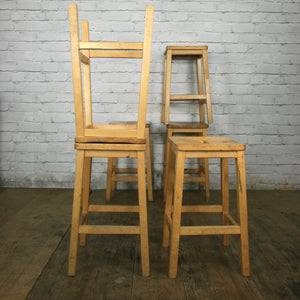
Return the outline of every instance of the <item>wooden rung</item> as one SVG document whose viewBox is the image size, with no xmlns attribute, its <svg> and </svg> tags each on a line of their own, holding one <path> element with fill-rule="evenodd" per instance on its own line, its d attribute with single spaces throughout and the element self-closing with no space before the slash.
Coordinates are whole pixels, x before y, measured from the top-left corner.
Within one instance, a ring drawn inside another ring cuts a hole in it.
<svg viewBox="0 0 300 300">
<path fill-rule="evenodd" d="M 232 225 L 222 225 L 220 226 L 182 226 L 180 229 L 180 235 L 212 235 L 221 234 L 219 235 L 228 234 L 240 234 L 240 226 Z"/>
<path fill-rule="evenodd" d="M 205 177 L 184 177 L 184 182 L 205 182 Z"/>
<path fill-rule="evenodd" d="M 85 64 L 89 64 L 89 58 L 87 56 L 80 52 L 80 56 L 81 62 L 83 62 Z"/>
<path fill-rule="evenodd" d="M 230 224 L 238 226 L 240 225 L 233 219 L 231 215 L 227 214 L 225 214 L 226 219 L 230 222 Z"/>
<path fill-rule="evenodd" d="M 193 212 L 202 212 L 206 213 L 215 212 L 217 213 L 222 212 L 222 205 L 183 205 L 181 211 L 182 213 Z"/>
<path fill-rule="evenodd" d="M 186 95 L 170 95 L 170 100 L 174 101 L 189 100 L 204 100 L 202 101 L 206 100 L 206 95 L 193 94 L 190 94 Z"/>
<path fill-rule="evenodd" d="M 138 226 L 129 226 L 109 225 L 83 225 L 79 226 L 79 234 L 140 234 L 140 227 Z"/>
<path fill-rule="evenodd" d="M 137 168 L 116 168 L 114 169 L 116 173 L 137 173 Z"/>
<path fill-rule="evenodd" d="M 128 182 L 134 182 L 138 180 L 138 177 L 136 176 L 113 176 L 112 179 L 113 181 Z"/>
<path fill-rule="evenodd" d="M 199 174 L 200 170 L 201 169 L 185 169 L 184 172 L 186 174 Z"/>
<path fill-rule="evenodd" d="M 97 58 L 141 58 L 143 57 L 143 53 L 139 51 L 104 51 L 100 50 L 98 51 L 90 51 L 90 57 Z"/>
<path fill-rule="evenodd" d="M 80 42 L 80 49 L 85 50 L 93 49 L 96 50 L 143 50 L 143 43 L 125 42 Z"/>
<path fill-rule="evenodd" d="M 139 206 L 135 206 L 115 205 L 89 205 L 88 211 L 91 212 L 139 212 Z"/>
<path fill-rule="evenodd" d="M 113 170 L 117 173 L 125 173 L 123 174 L 128 173 L 137 173 L 137 168 L 116 168 Z M 145 173 L 147 173 L 147 169 L 145 169 Z"/>
</svg>

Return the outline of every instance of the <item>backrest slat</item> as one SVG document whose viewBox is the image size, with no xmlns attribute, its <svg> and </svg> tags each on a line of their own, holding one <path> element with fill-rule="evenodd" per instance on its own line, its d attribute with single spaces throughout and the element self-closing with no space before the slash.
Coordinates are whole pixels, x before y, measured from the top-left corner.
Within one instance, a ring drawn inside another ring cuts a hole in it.
<svg viewBox="0 0 300 300">
<path fill-rule="evenodd" d="M 94 42 L 88 41 L 90 42 L 80 42 L 80 49 L 82 50 L 86 49 L 93 50 L 138 50 L 143 50 L 143 43 L 125 42 Z"/>
</svg>

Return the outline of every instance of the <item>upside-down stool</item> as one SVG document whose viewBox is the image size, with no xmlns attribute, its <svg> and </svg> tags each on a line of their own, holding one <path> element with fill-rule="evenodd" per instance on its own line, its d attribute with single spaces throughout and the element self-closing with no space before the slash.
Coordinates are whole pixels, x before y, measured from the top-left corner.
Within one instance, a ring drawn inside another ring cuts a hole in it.
<svg viewBox="0 0 300 300">
<path fill-rule="evenodd" d="M 166 175 L 168 171 L 168 160 L 169 148 L 168 139 L 175 134 L 185 135 L 192 133 L 205 137 L 207 134 L 208 123 L 212 123 L 211 97 L 210 93 L 209 76 L 207 54 L 207 46 L 167 46 L 165 53 L 164 81 L 163 92 L 162 119 L 162 123 L 167 124 L 164 157 L 163 182 L 164 200 L 166 196 Z M 175 60 L 196 60 L 196 69 L 198 90 L 198 94 L 193 94 L 177 95 L 171 94 L 171 85 L 172 63 Z M 170 103 L 180 101 L 197 101 L 199 104 L 199 110 L 200 122 L 170 122 Z M 186 169 L 185 173 L 190 175 L 193 174 L 198 174 L 198 176 L 185 176 L 183 181 L 195 182 L 199 182 L 201 188 L 205 183 L 205 191 L 206 199 L 209 199 L 209 170 L 208 159 L 199 158 L 199 166 L 195 169 Z"/>
</svg>

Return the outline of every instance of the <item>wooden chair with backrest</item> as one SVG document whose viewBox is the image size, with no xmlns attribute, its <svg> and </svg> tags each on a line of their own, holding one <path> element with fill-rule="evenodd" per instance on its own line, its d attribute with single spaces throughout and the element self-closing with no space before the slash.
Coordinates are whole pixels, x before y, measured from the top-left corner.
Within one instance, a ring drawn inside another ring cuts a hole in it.
<svg viewBox="0 0 300 300">
<path fill-rule="evenodd" d="M 75 147 L 77 154 L 74 188 L 72 220 L 69 256 L 68 275 L 75 276 L 78 246 L 78 238 L 81 234 L 80 244 L 85 246 L 87 234 L 140 234 L 142 273 L 144 277 L 149 275 L 149 257 L 145 171 L 145 157 L 146 145 L 145 134 L 146 114 L 150 65 L 153 17 L 153 6 L 147 6 L 145 19 L 144 42 L 95 42 L 89 40 L 89 26 L 87 21 L 82 22 L 82 40 L 79 36 L 78 9 L 76 4 L 69 4 L 69 11 L 72 63 L 76 130 Z M 142 60 L 141 77 L 138 110 L 138 116 L 135 124 L 93 124 L 90 77 L 90 63 L 93 58 L 134 58 Z M 93 205 L 89 203 L 89 196 L 91 176 L 91 165 L 93 157 L 105 157 L 109 158 L 128 157 L 137 158 L 138 188 L 138 205 Z M 88 212 L 134 212 L 139 214 L 139 225 L 88 225 Z"/>
<path fill-rule="evenodd" d="M 166 184 L 168 169 L 168 164 L 169 146 L 168 139 L 175 134 L 179 135 L 194 134 L 201 136 L 207 136 L 208 123 L 212 123 L 212 115 L 208 65 L 207 52 L 208 46 L 167 46 L 165 53 L 164 78 L 162 112 L 162 121 L 166 126 L 166 136 L 164 158 L 163 181 L 164 199 L 166 195 Z M 193 94 L 171 94 L 171 86 L 172 64 L 174 60 L 187 60 L 196 62 L 196 66 L 197 84 L 198 92 Z M 174 122 L 170 121 L 170 107 L 172 102 L 174 103 L 183 102 L 184 101 L 195 101 L 199 103 L 199 122 Z M 205 182 L 206 199 L 209 199 L 209 182 L 208 159 L 199 158 L 199 167 L 196 169 L 186 169 L 184 173 L 188 174 L 184 179 L 185 182 L 199 182 L 201 188 Z M 188 176 L 192 174 L 198 174 L 198 176 Z"/>
</svg>

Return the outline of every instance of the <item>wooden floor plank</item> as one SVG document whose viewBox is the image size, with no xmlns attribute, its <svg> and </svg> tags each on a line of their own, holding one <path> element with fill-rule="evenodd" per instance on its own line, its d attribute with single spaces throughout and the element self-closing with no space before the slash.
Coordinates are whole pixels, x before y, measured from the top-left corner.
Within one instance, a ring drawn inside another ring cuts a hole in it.
<svg viewBox="0 0 300 300">
<path fill-rule="evenodd" d="M 60 242 L 62 236 L 68 229 L 70 222 L 70 215 L 69 211 L 71 206 L 70 196 L 71 198 L 71 190 L 24 190 L 16 190 L 14 198 L 19 195 L 21 209 L 17 209 L 15 214 L 11 211 L 10 218 L 1 224 L 0 237 L 0 241 L 6 241 L 0 244 L 0 299 L 24 299 L 34 284 L 37 278 Z M 9 207 L 10 198 L 6 196 L 0 198 L 1 205 Z M 12 202 L 12 206 L 16 207 L 16 200 Z M 28 203 L 24 204 L 25 199 Z"/>
<path fill-rule="evenodd" d="M 246 278 L 241 275 L 239 257 L 239 238 L 235 236 L 230 237 L 230 247 L 223 247 L 221 236 L 182 237 L 180 243 L 178 275 L 176 279 L 168 279 L 169 250 L 161 247 L 163 209 L 162 192 L 155 191 L 154 202 L 148 203 L 149 235 L 151 276 L 145 278 L 141 276 L 139 237 L 134 235 L 118 236 L 114 235 L 88 236 L 87 247 L 79 247 L 76 277 L 67 277 L 67 271 L 69 240 L 69 228 L 71 217 L 72 190 L 2 189 L 0 193 L 0 206 L 5 208 L 5 213 L 0 214 L 0 240 L 5 242 L 0 244 L 0 299 L 26 299 L 34 300 L 40 299 L 169 299 L 300 299 L 300 210 L 300 191 L 248 191 L 250 254 L 251 277 Z M 92 222 L 136 224 L 138 218 L 133 214 L 128 215 L 120 213 L 112 217 L 108 214 L 92 214 L 90 221 Z M 206 217 L 202 214 L 185 214 L 182 222 L 186 225 L 196 225 L 222 220 L 218 215 Z M 110 204 L 137 203 L 137 191 L 114 191 Z M 204 197 L 196 191 L 186 191 L 183 196 L 191 203 L 199 203 Z M 105 191 L 97 191 L 92 194 L 92 202 L 99 204 L 105 199 Z M 220 200 L 219 191 L 212 191 L 209 204 L 214 204 Z M 235 209 L 235 193 L 230 191 L 231 207 Z"/>
</svg>

